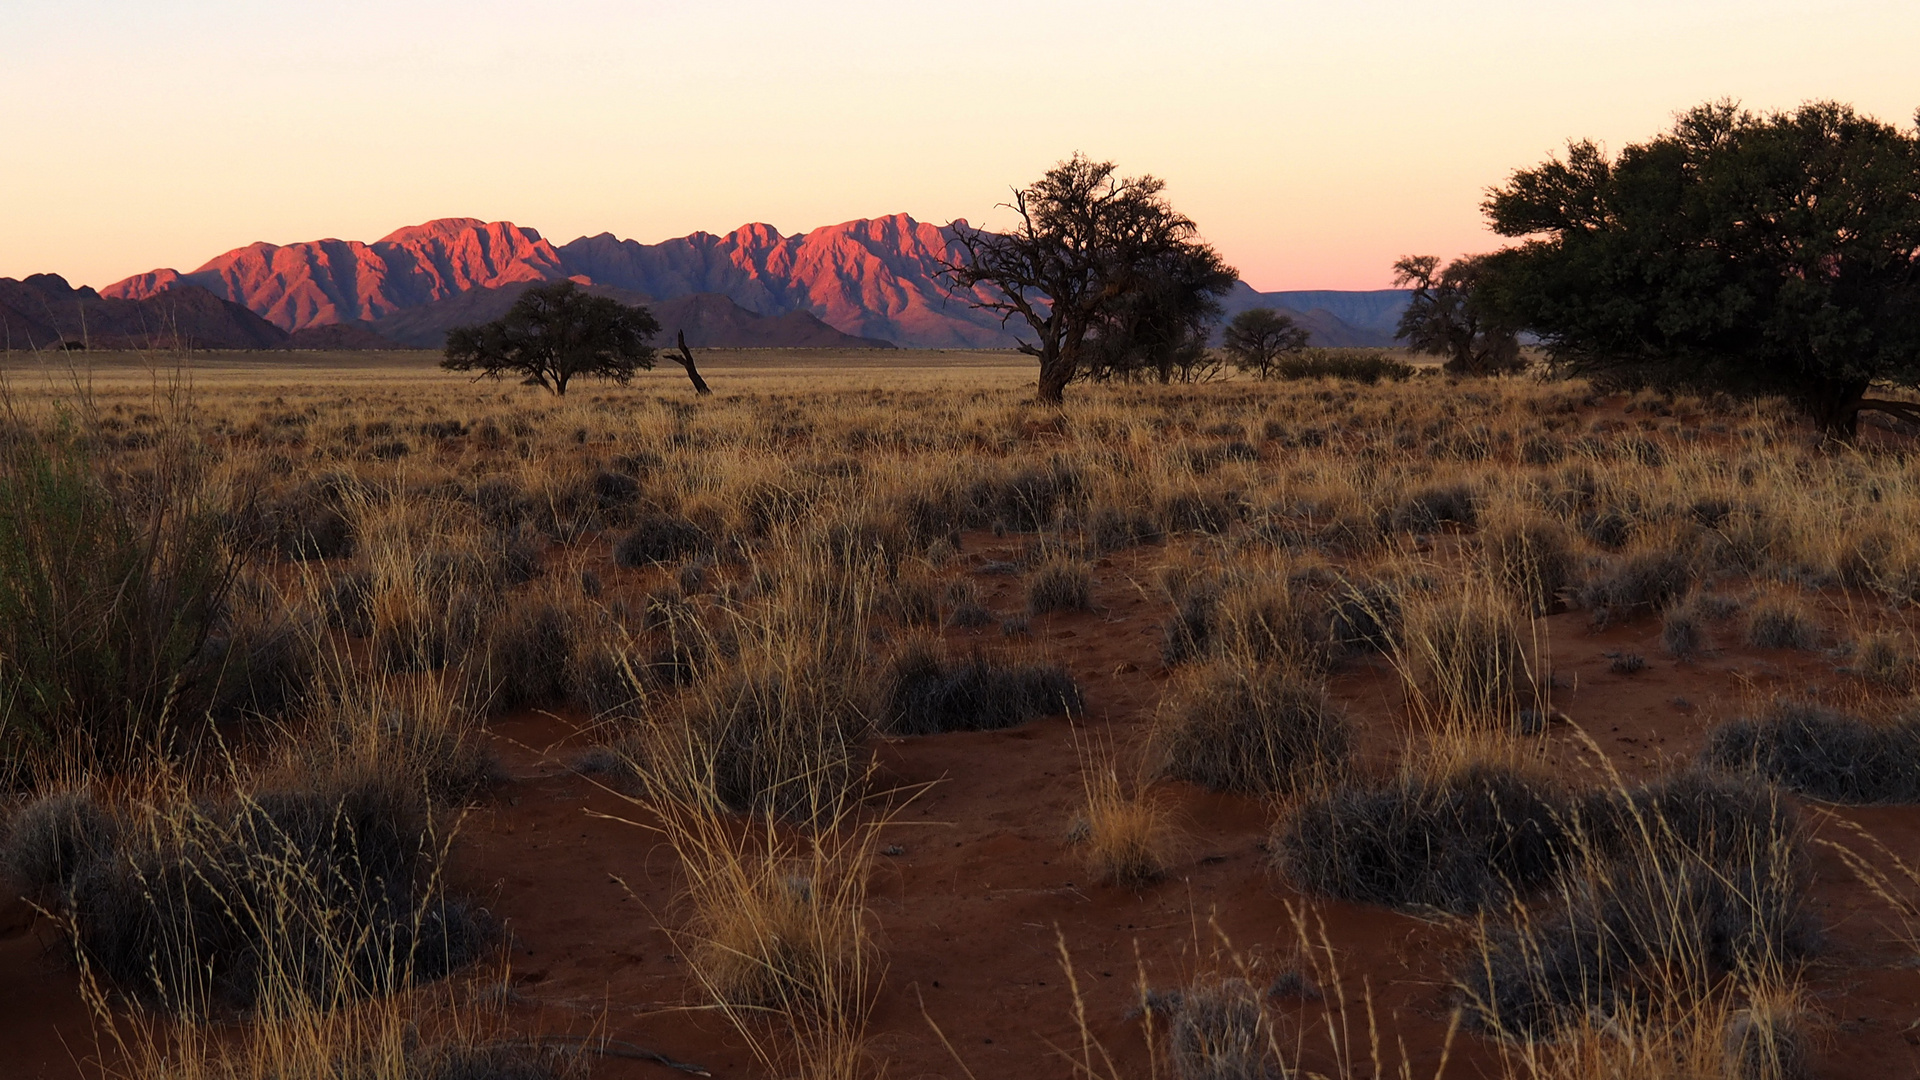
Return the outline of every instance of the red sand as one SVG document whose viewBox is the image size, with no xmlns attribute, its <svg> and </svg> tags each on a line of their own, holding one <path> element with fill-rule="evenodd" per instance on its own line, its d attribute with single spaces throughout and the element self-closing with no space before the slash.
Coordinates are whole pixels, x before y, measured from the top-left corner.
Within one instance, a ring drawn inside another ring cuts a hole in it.
<svg viewBox="0 0 1920 1080">
<path fill-rule="evenodd" d="M 1433 1076 L 1449 1023 L 1448 971 L 1460 938 L 1445 925 L 1375 908 L 1304 899 L 1273 877 L 1263 848 L 1272 812 L 1257 801 L 1163 783 L 1183 833 L 1174 873 L 1142 894 L 1092 884 L 1066 834 L 1081 799 L 1080 750 L 1068 720 L 1055 716 L 1012 731 L 887 740 L 877 748 L 888 782 L 926 786 L 882 840 L 905 850 L 877 861 L 871 904 L 887 966 L 872 1024 L 872 1048 L 893 1078 L 965 1075 L 926 1019 L 931 1018 L 976 1078 L 1000 1080 L 1068 1076 L 1061 1052 L 1080 1052 L 1059 946 L 1069 948 L 1092 1030 L 1127 1075 L 1148 1075 L 1139 1023 L 1125 1019 L 1140 986 L 1176 987 L 1230 945 L 1274 970 L 1292 966 L 1299 941 L 1289 903 L 1322 920 L 1339 965 L 1364 1075 L 1367 994 L 1371 993 L 1392 1074 L 1403 1042 L 1415 1077 Z M 706 1066 L 717 1077 L 760 1075 L 750 1053 L 719 1016 L 705 1011 L 671 937 L 678 877 L 673 855 L 649 829 L 600 815 L 634 818 L 634 807 L 570 770 L 577 718 L 529 712 L 490 725 L 511 780 L 466 819 L 452 872 L 456 887 L 478 895 L 511 929 L 513 982 L 527 1026 L 549 1031 L 597 1031 Z M 1696 749 L 1706 728 L 1777 689 L 1849 694 L 1849 680 L 1818 652 L 1758 652 L 1721 639 L 1699 662 L 1675 663 L 1659 651 L 1657 618 L 1592 632 L 1581 612 L 1549 618 L 1560 709 L 1588 731 L 1629 778 L 1650 775 Z M 1815 1075 L 1832 1078 L 1920 1076 L 1920 969 L 1887 930 L 1890 914 L 1826 847 L 1814 846 L 1818 909 L 1830 929 L 1829 946 L 1807 976 L 1820 1031 Z M 1065 663 L 1086 688 L 1088 732 L 1125 748 L 1151 715 L 1167 676 L 1159 656 L 1161 606 L 1141 598 L 1159 549 L 1146 548 L 1097 566 L 1096 613 L 1035 618 L 1035 647 Z M 8 913 L 0 949 L 0 1077 L 87 1076 L 75 1061 L 93 1052 L 89 1023 L 51 928 Z M 1397 679 L 1382 662 L 1350 664 L 1331 684 L 1362 727 L 1364 757 L 1379 764 L 1402 742 Z M 1833 819 L 1855 820 L 1900 853 L 1920 852 L 1920 808 L 1809 809 L 1818 837 L 1847 838 Z M 1447 1077 L 1497 1074 L 1497 1053 L 1479 1036 L 1459 1035 Z M 985 602 L 1000 613 L 1017 610 L 1022 595 L 1016 578 L 977 575 Z M 661 1066 L 610 1058 L 595 1065 L 596 1078 L 673 1076 Z M 969 535 L 965 562 L 1010 558 L 1019 542 Z M 1325 1002 L 1283 1001 L 1279 1012 L 1318 1025 L 1337 988 L 1324 985 Z M 1607 652 L 1638 651 L 1650 665 L 1636 675 L 1611 674 Z M 1311 1068 L 1330 1068 L 1324 1035 L 1312 1027 L 1302 1036 Z M 1556 724 L 1557 761 L 1575 757 L 1571 728 Z"/>
</svg>

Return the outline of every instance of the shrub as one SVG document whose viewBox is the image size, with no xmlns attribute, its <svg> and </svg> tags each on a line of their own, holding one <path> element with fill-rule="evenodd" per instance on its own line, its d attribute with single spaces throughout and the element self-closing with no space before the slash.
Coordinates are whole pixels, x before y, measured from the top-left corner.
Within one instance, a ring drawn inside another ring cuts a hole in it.
<svg viewBox="0 0 1920 1080">
<path fill-rule="evenodd" d="M 1604 859 L 1630 858 L 1654 846 L 1689 851 L 1710 861 L 1777 857 L 1774 846 L 1796 836 L 1800 828 L 1797 814 L 1773 789 L 1744 778 L 1694 768 L 1630 788 L 1600 790 L 1585 797 L 1582 813 L 1584 839 L 1592 854 Z"/>
<path fill-rule="evenodd" d="M 480 794 L 498 779 L 499 769 L 484 740 L 476 736 L 475 722 L 464 700 L 435 675 L 361 678 L 336 689 L 332 696 L 316 704 L 303 737 L 287 749 L 288 767 L 309 786 L 339 785 L 364 775 L 379 775 L 438 802 L 463 803 Z"/>
<path fill-rule="evenodd" d="M 391 993 L 414 981 L 434 979 L 475 958 L 494 936 L 484 913 L 440 895 L 431 872 L 438 855 L 424 805 L 391 780 L 367 780 L 334 790 L 271 792 L 217 806 L 178 803 L 137 828 L 122 826 L 110 850 L 97 850 L 74 869 L 63 895 L 78 946 L 90 965 L 124 988 L 186 1011 L 202 1008 L 208 996 L 245 1009 L 267 995 L 295 994 L 326 1008 L 359 995 Z"/>
<path fill-rule="evenodd" d="M 1428 722 L 1445 726 L 1498 727 L 1512 724 L 1523 709 L 1535 706 L 1538 695 L 1529 655 L 1529 643 L 1523 640 L 1518 618 L 1504 598 L 1468 592 L 1421 605 L 1411 614 L 1399 644 L 1403 676 L 1410 679 L 1416 705 Z"/>
<path fill-rule="evenodd" d="M 1272 1033 L 1264 1011 L 1263 994 L 1244 979 L 1231 977 L 1200 981 L 1174 994 L 1158 995 L 1160 1010 L 1168 1014 L 1169 1054 L 1176 1080 L 1266 1080 L 1279 1074 L 1272 1065 Z"/>
<path fill-rule="evenodd" d="M 643 516 L 636 523 L 634 528 L 614 543 L 613 554 L 616 564 L 627 569 L 666 563 L 708 550 L 712 543 L 707 533 L 691 520 L 674 515 L 654 513 Z"/>
<path fill-rule="evenodd" d="M 482 522 L 491 527 L 503 529 L 514 528 L 530 523 L 535 515 L 535 508 L 518 483 L 508 477 L 494 476 L 483 480 L 474 487 L 471 500 Z"/>
<path fill-rule="evenodd" d="M 1094 513 L 1087 527 L 1087 537 L 1094 551 L 1103 553 L 1119 551 L 1136 545 L 1161 542 L 1165 536 L 1163 529 L 1148 516 L 1138 510 L 1103 506 Z"/>
<path fill-rule="evenodd" d="M 955 664 L 930 643 L 917 641 L 898 652 L 881 679 L 879 728 L 893 735 L 922 735 L 953 731 L 997 730 L 1017 726 L 1045 715 L 1077 711 L 1083 702 L 1078 687 L 1060 665 L 1013 664 L 992 660 L 977 653 Z"/>
<path fill-rule="evenodd" d="M 1208 656 L 1231 656 L 1246 662 L 1284 661 L 1305 667 L 1321 667 L 1331 660 L 1335 636 L 1343 631 L 1336 615 L 1330 616 L 1323 598 L 1308 588 L 1295 586 L 1287 580 L 1247 576 L 1185 585 L 1176 590 L 1176 613 L 1163 628 L 1162 657 L 1169 666 Z M 1349 611 L 1356 619 L 1384 613 Z M 1362 628 L 1349 626 L 1343 629 L 1364 633 Z"/>
<path fill-rule="evenodd" d="M 1576 582 L 1578 566 L 1564 530 L 1551 521 L 1524 521 L 1505 525 L 1489 532 L 1483 540 L 1491 569 L 1498 579 L 1533 615 L 1549 614 L 1561 605 L 1561 594 Z"/>
<path fill-rule="evenodd" d="M 1668 607 L 1686 593 L 1693 580 L 1693 567 L 1683 555 L 1666 552 L 1644 552 L 1629 557 L 1615 564 L 1610 571 L 1590 581 L 1579 590 L 1579 603 L 1590 611 L 1595 624 L 1603 625 Z"/>
<path fill-rule="evenodd" d="M 422 559 L 416 568 L 400 570 L 379 583 L 369 599 L 370 647 L 374 660 L 387 672 L 436 671 L 467 657 L 482 639 L 494 590 L 487 582 L 473 580 L 460 568 Z"/>
<path fill-rule="evenodd" d="M 953 607 L 947 619 L 947 626 L 964 629 L 978 629 L 992 624 L 997 617 L 980 602 L 977 588 L 970 579 L 960 578 L 949 583 L 944 594 L 944 600 Z"/>
<path fill-rule="evenodd" d="M 110 768 L 169 746 L 177 719 L 204 714 L 217 672 L 204 646 L 217 627 L 235 571 L 220 518 L 204 507 L 185 464 L 154 472 L 151 482 L 112 492 L 79 442 L 17 439 L 0 444 L 0 752 L 55 749 Z"/>
<path fill-rule="evenodd" d="M 1501 766 L 1479 763 L 1440 776 L 1410 774 L 1386 783 L 1348 782 L 1298 804 L 1282 823 L 1274 841 L 1275 860 L 1283 873 L 1304 890 L 1338 899 L 1395 906 L 1424 906 L 1462 914 L 1495 906 L 1545 885 L 1572 854 L 1576 805 L 1555 783 Z"/>
<path fill-rule="evenodd" d="M 748 640 L 740 655 L 699 682 L 680 725 L 663 727 L 652 736 L 667 743 L 647 746 L 642 756 L 668 772 L 668 782 L 692 782 L 706 793 L 681 797 L 711 799 L 733 812 L 759 812 L 808 822 L 832 811 L 861 776 L 858 760 L 869 726 L 855 698 L 864 682 L 864 659 L 832 638 L 804 638 L 768 627 L 765 635 Z M 651 774 L 642 778 L 650 785 L 658 781 Z"/>
<path fill-rule="evenodd" d="M 1733 974 L 1777 971 L 1814 953 L 1820 940 L 1807 895 L 1808 874 L 1797 817 L 1764 787 L 1685 773 L 1632 791 L 1606 792 L 1590 800 L 1593 826 L 1580 874 L 1568 874 L 1561 897 L 1491 926 L 1459 981 L 1475 1022 L 1492 1032 L 1528 1039 L 1547 1037 L 1557 1028 L 1638 1007 L 1654 996 L 1695 998 Z"/>
<path fill-rule="evenodd" d="M 1759 600 L 1748 609 L 1745 634 L 1748 644 L 1758 648 L 1811 650 L 1818 645 L 1820 628 L 1812 613 L 1805 604 L 1790 596 L 1776 594 Z"/>
<path fill-rule="evenodd" d="M 473 1046 L 451 1045 L 418 1052 L 408 1063 L 406 1077 L 410 1080 L 556 1080 L 580 1074 L 566 1056 L 555 1050 L 542 1050 L 515 1044 Z M 343 1072 L 343 1077 L 357 1077 L 359 1073 Z"/>
<path fill-rule="evenodd" d="M 1284 665 L 1271 664 L 1249 669 L 1235 660 L 1214 663 L 1187 676 L 1162 707 L 1153 732 L 1154 753 L 1162 774 L 1220 791 L 1255 794 L 1303 790 L 1337 777 L 1346 768 L 1354 739 L 1349 721 L 1329 700 L 1321 684 Z"/>
<path fill-rule="evenodd" d="M 1699 619 L 1692 611 L 1684 608 L 1674 608 L 1665 613 L 1662 623 L 1661 644 L 1668 654 L 1677 658 L 1686 658 L 1694 656 L 1704 647 L 1705 635 Z"/>
<path fill-rule="evenodd" d="M 1803 794 L 1831 802 L 1859 804 L 1920 802 L 1920 717 L 1911 715 L 1879 724 L 1834 712 L 1806 702 L 1777 701 L 1763 717 L 1743 718 L 1720 724 L 1710 731 L 1701 757 L 1713 767 L 1733 772 L 1752 772 Z"/>
<path fill-rule="evenodd" d="M 1594 544 L 1610 551 L 1620 551 L 1631 540 L 1637 528 L 1636 521 L 1620 510 L 1613 507 L 1583 514 L 1579 522 L 1580 531 Z"/>
<path fill-rule="evenodd" d="M 894 583 L 886 598 L 885 609 L 902 627 L 929 627 L 940 623 L 940 589 L 935 581 L 923 578 L 903 578 Z"/>
<path fill-rule="evenodd" d="M 1335 587 L 1329 602 L 1329 636 L 1334 647 L 1350 652 L 1366 650 L 1386 651 L 1397 647 L 1402 626 L 1402 607 L 1397 588 L 1390 583 L 1379 581 L 1362 584 L 1343 582 Z"/>
<path fill-rule="evenodd" d="M 119 824 L 85 791 L 68 791 L 42 797 L 23 806 L 8 822 L 0 855 L 0 874 L 29 898 L 44 905 L 54 903 L 69 888 L 82 867 L 110 853 L 118 842 Z"/>
<path fill-rule="evenodd" d="M 576 645 L 573 614 L 549 596 L 526 596 L 502 605 L 493 614 L 487 633 L 486 676 L 498 708 L 507 709 L 554 704 L 565 699 L 571 687 L 570 672 Z"/>
<path fill-rule="evenodd" d="M 1402 381 L 1414 375 L 1415 367 L 1395 358 L 1384 350 L 1345 348 L 1308 348 L 1278 357 L 1271 370 L 1275 376 L 1284 379 L 1304 379 L 1326 377 L 1354 381 L 1371 385 L 1383 380 Z"/>
<path fill-rule="evenodd" d="M 207 642 L 202 660 L 216 672 L 208 706 L 216 718 L 259 717 L 280 718 L 307 699 L 315 673 L 317 630 L 270 588 L 260 587 L 242 603 L 233 604 Z"/>
<path fill-rule="evenodd" d="M 1234 506 L 1223 496 L 1217 493 L 1196 491 L 1181 491 L 1168 496 L 1160 505 L 1160 515 L 1169 533 L 1188 532 L 1215 534 L 1225 532 L 1239 516 Z"/>
<path fill-rule="evenodd" d="M 373 629 L 372 600 L 375 588 L 373 575 L 367 569 L 341 571 L 326 580 L 323 604 L 326 622 L 329 627 L 341 630 L 351 636 L 363 638 L 372 635 Z"/>
<path fill-rule="evenodd" d="M 1478 501 L 1471 487 L 1463 483 L 1425 488 L 1408 496 L 1391 512 L 1394 528 L 1406 531 L 1431 532 L 1446 524 L 1452 524 L 1468 530 L 1477 527 L 1479 520 Z"/>
<path fill-rule="evenodd" d="M 354 488 L 351 478 L 335 475 L 303 483 L 262 504 L 262 510 L 268 529 L 267 541 L 286 558 L 299 560 L 349 558 L 357 548 L 358 530 L 348 504 Z"/>
<path fill-rule="evenodd" d="M 599 470 L 588 480 L 588 490 L 597 508 L 602 514 L 617 515 L 640 500 L 642 490 L 640 482 L 633 477 L 620 472 Z"/>
<path fill-rule="evenodd" d="M 1870 633 L 1859 639 L 1853 646 L 1853 671 L 1862 677 L 1903 692 L 1912 690 L 1915 684 L 1916 662 L 1907 639 L 1888 633 Z"/>
<path fill-rule="evenodd" d="M 970 510 L 967 516 L 975 524 L 1003 523 L 1008 527 L 1022 531 L 1034 531 L 1050 526 L 1070 498 L 1080 493 L 1084 485 L 1077 470 L 1061 460 L 1054 460 L 1046 469 L 1026 469 L 1009 477 L 981 480 L 972 486 L 965 497 Z"/>
<path fill-rule="evenodd" d="M 1082 611 L 1090 609 L 1092 579 L 1085 565 L 1055 557 L 1040 565 L 1032 574 L 1027 582 L 1028 608 L 1030 614 L 1037 615 L 1063 611 Z"/>
</svg>

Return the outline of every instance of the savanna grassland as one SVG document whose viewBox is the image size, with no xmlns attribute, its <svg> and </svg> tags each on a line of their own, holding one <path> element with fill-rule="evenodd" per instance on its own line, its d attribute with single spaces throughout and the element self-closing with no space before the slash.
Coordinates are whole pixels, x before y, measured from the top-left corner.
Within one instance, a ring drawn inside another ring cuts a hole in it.
<svg viewBox="0 0 1920 1080">
<path fill-rule="evenodd" d="M 715 354 L 700 361 L 717 393 L 697 399 L 672 369 L 564 397 L 446 375 L 406 356 L 95 360 L 93 369 L 11 364 L 0 431 L 0 701 L 7 782 L 0 1076 L 526 1080 L 554 1077 L 1269 1077 L 1750 1078 L 1912 1076 L 1920 1066 L 1920 722 L 1912 609 L 1920 593 L 1920 493 L 1911 434 L 1873 427 L 1853 446 L 1824 441 L 1784 406 L 1519 377 L 1074 385 L 1064 411 L 1031 405 L 1032 371 L 1010 354 Z"/>
</svg>

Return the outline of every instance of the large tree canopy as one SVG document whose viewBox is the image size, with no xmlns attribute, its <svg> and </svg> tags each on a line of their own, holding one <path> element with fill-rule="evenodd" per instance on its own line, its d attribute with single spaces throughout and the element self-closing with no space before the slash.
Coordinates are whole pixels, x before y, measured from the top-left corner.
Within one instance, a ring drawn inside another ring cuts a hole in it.
<svg viewBox="0 0 1920 1080">
<path fill-rule="evenodd" d="M 572 280 L 559 280 L 525 290 L 502 318 L 481 325 L 460 327 L 449 330 L 442 367 L 452 370 L 480 372 L 483 377 L 519 376 L 525 384 L 543 387 L 563 397 L 572 378 L 584 376 L 604 378 L 625 384 L 638 369 L 652 369 L 654 352 L 649 342 L 661 327 L 646 308 L 626 306 L 613 299 L 583 292 Z"/>
<path fill-rule="evenodd" d="M 1153 376 L 1163 384 L 1172 382 L 1177 373 L 1184 382 L 1212 368 L 1208 343 L 1214 325 L 1224 310 L 1219 299 L 1230 291 L 1238 276 L 1209 246 L 1197 244 L 1175 249 L 1135 267 L 1133 286 L 1115 300 L 1096 324 L 1083 350 L 1082 371 L 1092 377 L 1129 379 Z"/>
<path fill-rule="evenodd" d="M 1444 370 L 1457 375 L 1489 375 L 1517 371 L 1526 365 L 1515 333 L 1490 306 L 1486 292 L 1479 287 L 1487 256 L 1462 257 L 1441 268 L 1438 256 L 1406 256 L 1394 263 L 1395 286 L 1410 289 L 1409 303 L 1397 326 L 1396 339 L 1406 341 L 1413 352 L 1445 357 Z"/>
<path fill-rule="evenodd" d="M 1539 335 L 1553 360 L 1573 371 L 1792 397 L 1831 434 L 1851 436 L 1862 409 L 1881 409 L 1920 419 L 1920 409 L 1864 396 L 1874 384 L 1913 385 L 1920 377 L 1920 132 L 1908 133 L 1833 103 L 1812 103 L 1790 113 L 1756 114 L 1719 102 L 1682 115 L 1671 131 L 1610 158 L 1592 142 L 1573 143 L 1566 156 L 1517 173 L 1484 204 L 1495 230 L 1526 242 L 1489 258 L 1482 281 L 1506 316 Z"/>
<path fill-rule="evenodd" d="M 1151 176 L 1119 178 L 1111 162 L 1094 162 L 1079 154 L 1048 171 L 1037 183 L 1014 192 L 1015 229 L 1004 233 L 987 232 L 956 221 L 951 229 L 965 257 L 944 270 L 955 291 L 988 285 L 988 297 L 969 300 L 978 306 L 1026 322 L 1033 340 L 1021 340 L 1020 349 L 1039 360 L 1038 398 L 1058 404 L 1065 388 L 1090 358 L 1089 341 L 1105 339 L 1104 350 L 1172 358 L 1197 321 L 1218 314 L 1214 299 L 1230 288 L 1235 275 L 1198 236 L 1193 221 L 1175 212 L 1161 194 L 1165 184 Z"/>
</svg>

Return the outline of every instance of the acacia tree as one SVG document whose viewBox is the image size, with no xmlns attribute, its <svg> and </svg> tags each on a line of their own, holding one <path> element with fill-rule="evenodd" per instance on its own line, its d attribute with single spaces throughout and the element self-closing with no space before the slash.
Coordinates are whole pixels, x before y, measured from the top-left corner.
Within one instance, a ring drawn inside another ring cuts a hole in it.
<svg viewBox="0 0 1920 1080">
<path fill-rule="evenodd" d="M 1162 196 L 1163 182 L 1153 177 L 1119 178 L 1112 162 L 1094 162 L 1077 153 L 1026 188 L 1015 189 L 1010 207 L 1020 219 L 1011 232 L 993 233 L 956 222 L 949 227 L 964 259 L 942 267 L 950 288 L 976 307 L 1000 313 L 1003 321 L 1024 320 L 1033 340 L 1021 340 L 1018 349 L 1039 359 L 1038 400 L 1059 405 L 1066 385 L 1085 369 L 1089 342 L 1107 329 L 1109 347 L 1122 340 L 1137 346 L 1142 340 L 1129 325 L 1129 316 L 1152 314 L 1164 331 L 1178 326 L 1220 274 L 1232 275 L 1209 246 L 1197 239 L 1195 223 L 1174 211 Z"/>
<path fill-rule="evenodd" d="M 626 384 L 637 370 L 653 367 L 654 351 L 648 343 L 661 327 L 648 310 L 581 291 L 574 281 L 564 279 L 525 290 L 502 318 L 483 324 L 450 329 L 441 366 L 452 371 L 480 371 L 480 377 L 520 376 L 525 385 L 539 386 L 563 397 L 573 377 L 598 377 Z"/>
<path fill-rule="evenodd" d="M 1222 332 L 1222 348 L 1239 370 L 1252 372 L 1260 379 L 1268 378 L 1273 365 L 1283 354 L 1304 349 L 1310 341 L 1310 331 L 1298 325 L 1291 316 L 1270 308 L 1249 308 L 1236 314 Z"/>
<path fill-rule="evenodd" d="M 1498 304 L 1521 325 L 1539 334 L 1555 363 L 1575 372 L 1787 396 L 1833 436 L 1851 438 L 1862 410 L 1876 409 L 1920 421 L 1914 405 L 1865 397 L 1874 384 L 1911 386 L 1920 381 L 1920 130 L 1905 132 L 1836 103 L 1810 103 L 1790 113 L 1754 114 L 1724 102 L 1699 106 L 1678 119 L 1672 130 L 1610 158 L 1592 142 L 1571 143 L 1566 157 L 1515 173 L 1484 205 L 1495 231 L 1526 242 L 1492 256 L 1486 270 Z"/>
<path fill-rule="evenodd" d="M 1094 378 L 1137 378 L 1151 375 L 1165 385 L 1178 375 L 1182 381 L 1192 381 L 1214 367 L 1207 347 L 1212 328 L 1223 310 L 1219 299 L 1230 291 L 1238 276 L 1206 245 L 1193 245 L 1150 260 L 1136 268 L 1135 286 L 1116 299 L 1105 316 L 1098 321 L 1084 348 L 1082 372 Z"/>
<path fill-rule="evenodd" d="M 1525 366 L 1516 334 L 1492 310 L 1485 291 L 1480 288 L 1486 255 L 1457 259 L 1441 268 L 1438 256 L 1405 256 L 1394 264 L 1396 287 L 1411 289 L 1408 307 L 1403 311 L 1395 337 L 1406 341 L 1413 352 L 1445 357 L 1444 370 L 1457 375 L 1480 376 L 1516 371 Z"/>
</svg>

